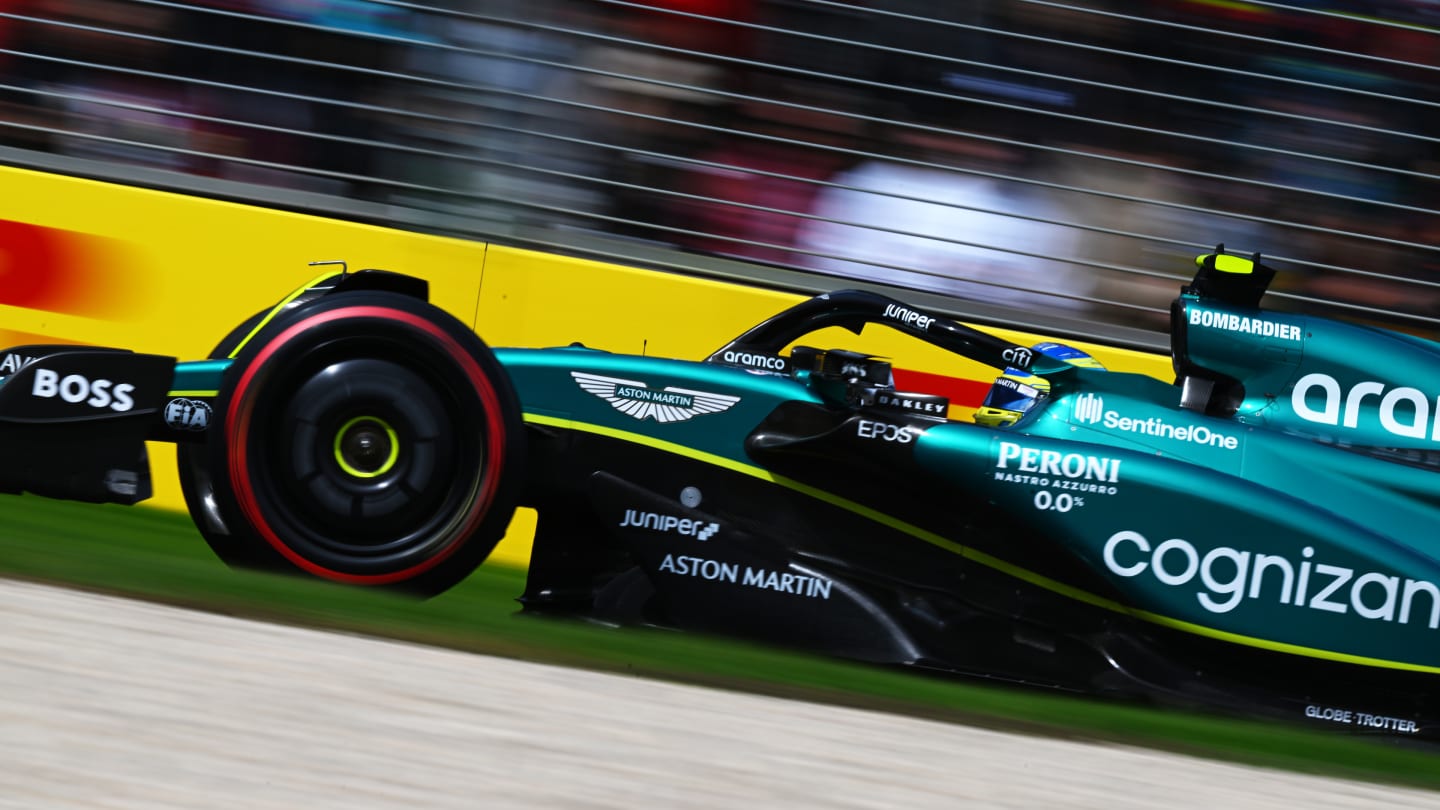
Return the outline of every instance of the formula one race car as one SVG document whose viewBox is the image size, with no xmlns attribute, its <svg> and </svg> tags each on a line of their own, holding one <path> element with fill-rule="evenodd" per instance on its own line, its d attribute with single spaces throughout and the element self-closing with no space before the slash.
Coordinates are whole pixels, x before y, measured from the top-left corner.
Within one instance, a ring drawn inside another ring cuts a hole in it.
<svg viewBox="0 0 1440 810">
<path fill-rule="evenodd" d="M 1398 333 L 1257 307 L 1273 272 L 1258 261 L 1216 251 L 1172 305 L 1175 383 L 1107 370 L 1064 346 L 1025 347 L 868 291 L 818 295 L 752 328 L 700 362 L 620 355 L 581 347 L 489 350 L 469 328 L 427 303 L 424 282 L 379 270 L 342 274 L 306 286 L 237 328 L 200 362 L 81 346 L 25 346 L 0 354 L 0 490 L 93 501 L 136 502 L 150 494 L 144 440 L 176 441 L 185 494 L 196 525 L 217 554 L 231 564 L 287 569 L 339 581 L 435 594 L 462 579 L 488 555 L 518 503 L 539 510 L 524 609 L 732 634 L 854 657 L 1107 695 L 1220 707 L 1408 736 L 1440 737 L 1440 546 L 1426 528 L 1440 518 L 1440 345 Z M 857 332 L 876 323 L 1000 370 L 977 422 L 949 419 L 943 396 L 895 390 L 889 364 L 861 353 L 804 346 L 805 336 L 836 324 Z"/>
</svg>

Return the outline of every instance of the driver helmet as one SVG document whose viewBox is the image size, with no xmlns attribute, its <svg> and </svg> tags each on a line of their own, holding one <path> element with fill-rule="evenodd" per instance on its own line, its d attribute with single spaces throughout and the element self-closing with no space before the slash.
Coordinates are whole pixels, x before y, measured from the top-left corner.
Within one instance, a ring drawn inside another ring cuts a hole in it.
<svg viewBox="0 0 1440 810">
<path fill-rule="evenodd" d="M 1050 395 L 1050 385 L 1048 380 L 1012 366 L 996 378 L 983 403 L 973 418 L 976 423 L 992 427 L 1002 427 L 1012 425 L 1032 410 L 1036 404 Z M 1032 346 L 1033 351 L 1077 366 L 1104 370 L 1104 366 L 1092 356 L 1074 347 L 1059 343 L 1046 341 Z"/>
</svg>

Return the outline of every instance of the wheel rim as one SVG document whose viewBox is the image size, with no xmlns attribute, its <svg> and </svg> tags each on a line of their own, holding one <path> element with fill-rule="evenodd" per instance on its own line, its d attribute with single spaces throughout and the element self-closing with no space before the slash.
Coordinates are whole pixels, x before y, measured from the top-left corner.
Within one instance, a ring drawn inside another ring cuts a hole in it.
<svg viewBox="0 0 1440 810">
<path fill-rule="evenodd" d="M 469 513 L 482 485 L 487 453 L 476 413 L 481 406 L 442 366 L 430 367 L 409 346 L 405 358 L 372 341 L 366 346 L 333 347 L 312 353 L 303 364 L 269 382 L 273 389 L 295 392 L 267 409 L 256 408 L 252 424 L 251 462 L 257 487 L 265 492 L 267 518 L 285 537 L 293 552 L 332 571 L 361 575 L 381 574 L 426 560 L 455 540 L 456 523 Z"/>
<path fill-rule="evenodd" d="M 393 468 L 400 455 L 400 440 L 393 427 L 379 417 L 366 415 L 354 417 L 342 425 L 336 433 L 333 448 L 335 460 L 344 472 L 356 478 L 369 479 L 384 475 Z"/>
</svg>

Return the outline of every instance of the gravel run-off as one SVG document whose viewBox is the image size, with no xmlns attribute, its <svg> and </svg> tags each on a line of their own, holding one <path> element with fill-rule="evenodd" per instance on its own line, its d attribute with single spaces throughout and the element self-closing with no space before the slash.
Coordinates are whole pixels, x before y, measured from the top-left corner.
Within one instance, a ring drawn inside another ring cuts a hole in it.
<svg viewBox="0 0 1440 810">
<path fill-rule="evenodd" d="M 1440 794 L 1273 771 L 1138 749 L 1033 737 L 873 712 L 651 681 L 256 622 L 27 583 L 0 581 L 0 808 L 285 808 L 520 808 L 622 807 L 1087 808 L 1435 808 Z"/>
</svg>

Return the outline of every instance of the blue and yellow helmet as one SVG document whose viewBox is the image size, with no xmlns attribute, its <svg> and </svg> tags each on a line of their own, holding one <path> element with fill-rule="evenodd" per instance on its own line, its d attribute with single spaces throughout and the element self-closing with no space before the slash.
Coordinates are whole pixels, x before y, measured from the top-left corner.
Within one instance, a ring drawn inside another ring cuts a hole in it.
<svg viewBox="0 0 1440 810">
<path fill-rule="evenodd" d="M 994 382 L 983 403 L 974 416 L 975 423 L 993 427 L 1009 426 L 1020 420 L 1050 393 L 1050 384 L 1046 379 L 1015 368 L 1007 368 Z M 1104 369 L 1103 365 L 1092 356 L 1071 346 L 1054 342 L 1042 342 L 1031 347 L 1033 351 L 1084 368 Z"/>
</svg>

